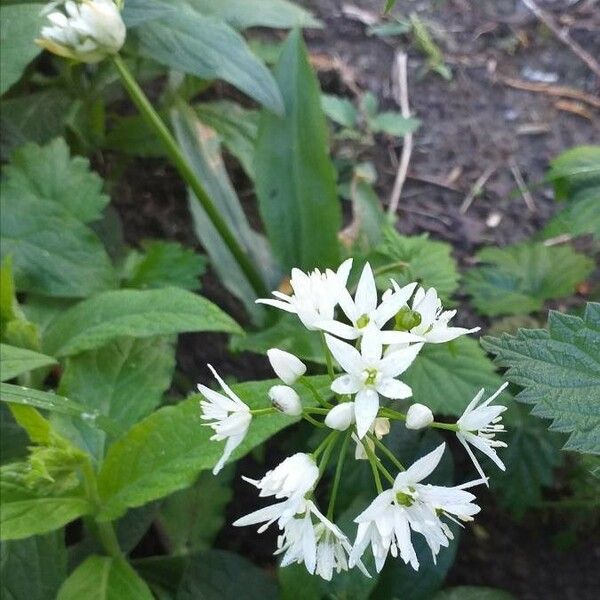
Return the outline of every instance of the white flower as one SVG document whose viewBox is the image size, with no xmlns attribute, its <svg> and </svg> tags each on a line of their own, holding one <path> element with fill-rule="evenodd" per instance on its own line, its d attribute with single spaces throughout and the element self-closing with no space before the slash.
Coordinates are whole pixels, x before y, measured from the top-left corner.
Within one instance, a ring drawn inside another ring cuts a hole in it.
<svg viewBox="0 0 600 600">
<path fill-rule="evenodd" d="M 382 343 L 377 331 L 371 330 L 363 336 L 361 344 L 361 353 L 351 345 L 326 334 L 327 344 L 334 357 L 346 373 L 333 381 L 331 388 L 336 394 L 356 394 L 355 403 L 355 417 L 359 439 L 363 438 L 377 415 L 379 407 L 379 395 L 393 399 L 403 399 L 412 396 L 412 388 L 394 378 L 406 371 L 417 355 L 423 344 L 415 344 L 382 357 Z"/>
<path fill-rule="evenodd" d="M 412 333 L 423 338 L 428 343 L 442 343 L 450 341 L 466 334 L 477 332 L 480 328 L 467 329 L 459 327 L 449 327 L 448 323 L 456 315 L 456 310 L 450 311 L 443 311 L 441 302 L 434 287 L 426 291 L 421 287 L 416 291 L 410 309 L 407 305 L 397 313 L 395 328 Z M 392 282 L 397 292 L 403 290 L 396 283 Z M 395 350 L 392 346 L 390 351 Z"/>
<path fill-rule="evenodd" d="M 125 42 L 126 28 L 121 16 L 119 9 L 113 0 L 67 0 L 63 2 L 53 2 L 44 10 L 51 24 L 42 28 L 40 34 L 41 38 L 35 41 L 42 47 L 58 55 L 88 63 L 98 62 L 108 55 L 117 53 Z M 61 5 L 61 10 L 53 10 Z"/>
<path fill-rule="evenodd" d="M 293 388 L 282 385 L 275 385 L 270 388 L 268 395 L 273 405 L 281 412 L 290 416 L 298 416 L 302 414 L 302 406 L 300 398 L 297 392 Z"/>
<path fill-rule="evenodd" d="M 294 384 L 306 371 L 306 366 L 302 361 L 292 354 L 275 348 L 267 350 L 268 358 L 273 369 L 276 374 L 285 384 L 290 385 Z"/>
<path fill-rule="evenodd" d="M 207 365 L 219 383 L 226 396 L 198 383 L 198 389 L 205 398 L 200 403 L 202 413 L 201 418 L 212 422 L 206 424 L 216 432 L 210 439 L 218 441 L 226 440 L 223 454 L 213 470 L 213 474 L 217 474 L 221 470 L 233 451 L 243 440 L 250 424 L 252 416 L 249 408 L 231 389 L 218 374 L 212 366 Z"/>
<path fill-rule="evenodd" d="M 303 453 L 297 453 L 287 458 L 274 469 L 267 472 L 263 478 L 257 481 L 243 476 L 244 480 L 252 484 L 260 490 L 259 497 L 266 497 L 273 496 L 277 499 L 283 501 L 255 511 L 235 521 L 233 526 L 243 526 L 264 523 L 259 529 L 259 534 L 267 529 L 275 520 L 282 529 L 297 513 L 306 511 L 306 494 L 312 490 L 319 477 L 319 470 L 314 460 L 310 455 Z"/>
<path fill-rule="evenodd" d="M 352 264 L 352 258 L 342 263 L 336 272 L 328 269 L 323 273 L 317 269 L 307 274 L 298 269 L 293 269 L 290 284 L 294 294 L 290 295 L 274 290 L 273 294 L 277 299 L 260 299 L 256 302 L 275 307 L 290 313 L 297 314 L 304 326 L 311 330 L 318 330 L 320 322 L 333 319 L 335 308 L 338 303 L 341 289 L 345 287 Z"/>
<path fill-rule="evenodd" d="M 504 433 L 505 429 L 501 422 L 501 415 L 507 408 L 501 405 L 489 406 L 503 391 L 509 383 L 504 383 L 496 392 L 480 405 L 478 405 L 484 393 L 484 389 L 481 389 L 468 405 L 463 414 L 456 423 L 458 427 L 457 437 L 465 448 L 481 477 L 485 478 L 482 468 L 469 446 L 471 444 L 491 459 L 501 470 L 505 471 L 505 466 L 498 456 L 494 448 L 506 447 L 506 443 L 494 439 L 497 433 Z"/>
<path fill-rule="evenodd" d="M 434 420 L 434 416 L 431 410 L 423 404 L 415 403 L 410 406 L 406 415 L 406 422 L 405 424 L 407 429 L 418 430 L 429 426 Z"/>
<path fill-rule="evenodd" d="M 412 283 L 402 288 L 397 287 L 395 291 L 389 290 L 385 292 L 379 305 L 375 279 L 370 265 L 366 262 L 358 283 L 354 300 L 345 287 L 340 291 L 339 305 L 352 325 L 348 325 L 335 320 L 323 321 L 319 327 L 332 334 L 345 339 L 357 339 L 370 329 L 382 330 L 385 325 L 389 322 L 408 301 L 418 283 Z M 404 331 L 391 331 L 381 331 L 381 339 L 383 344 L 403 343 L 422 341 L 422 338 Z"/>
<path fill-rule="evenodd" d="M 354 406 L 354 402 L 344 402 L 333 407 L 328 413 L 324 421 L 325 425 L 335 430 L 344 431 L 350 427 L 355 421 Z"/>
<path fill-rule="evenodd" d="M 390 423 L 389 418 L 377 417 L 369 429 L 369 433 L 374 434 L 379 441 L 390 432 Z M 366 451 L 364 445 L 366 443 L 370 450 L 374 450 L 375 444 L 373 440 L 369 438 L 361 440 L 354 434 L 351 435 L 356 444 L 355 453 L 355 460 L 365 460 L 369 458 Z"/>
</svg>

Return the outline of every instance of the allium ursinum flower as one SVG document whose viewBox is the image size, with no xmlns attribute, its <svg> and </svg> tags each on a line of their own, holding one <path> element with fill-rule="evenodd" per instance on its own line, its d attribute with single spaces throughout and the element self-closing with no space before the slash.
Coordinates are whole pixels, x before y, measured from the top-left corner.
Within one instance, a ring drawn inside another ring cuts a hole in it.
<svg viewBox="0 0 600 600">
<path fill-rule="evenodd" d="M 379 332 L 375 330 L 368 330 L 362 338 L 360 352 L 352 345 L 326 334 L 327 345 L 334 357 L 346 373 L 333 381 L 331 388 L 336 394 L 356 394 L 354 405 L 356 426 L 359 439 L 364 437 L 377 415 L 379 407 L 379 395 L 392 399 L 403 399 L 412 396 L 412 391 L 409 386 L 395 378 L 406 370 L 414 360 L 422 346 L 422 343 L 412 345 L 382 357 L 383 347 Z"/>
<path fill-rule="evenodd" d="M 406 414 L 406 420 L 405 425 L 407 429 L 418 430 L 429 426 L 434 420 L 434 416 L 431 410 L 426 406 L 419 403 L 415 403 L 410 406 Z"/>
<path fill-rule="evenodd" d="M 294 384 L 306 371 L 306 366 L 302 361 L 292 354 L 275 348 L 267 350 L 267 355 L 270 363 L 275 373 L 285 384 L 290 385 Z"/>
<path fill-rule="evenodd" d="M 302 414 L 302 406 L 300 398 L 297 392 L 292 387 L 281 385 L 275 385 L 270 388 L 268 395 L 274 407 L 283 413 L 292 416 L 298 416 Z"/>
<path fill-rule="evenodd" d="M 221 470 L 233 451 L 242 441 L 246 434 L 252 418 L 249 407 L 237 396 L 218 374 L 209 363 L 209 368 L 219 383 L 226 396 L 198 383 L 198 389 L 205 398 L 200 403 L 202 413 L 201 418 L 210 422 L 205 424 L 213 429 L 216 433 L 209 439 L 219 441 L 226 440 L 223 454 L 213 470 L 215 475 Z"/>
<path fill-rule="evenodd" d="M 343 402 L 331 408 L 325 418 L 324 422 L 327 427 L 340 431 L 344 431 L 350 427 L 355 421 L 354 402 Z"/>
<path fill-rule="evenodd" d="M 43 12 L 51 24 L 41 28 L 40 38 L 36 40 L 37 44 L 55 54 L 64 57 L 87 63 L 95 63 L 100 61 L 108 55 L 117 53 L 124 44 L 126 33 L 126 28 L 121 16 L 120 10 L 113 0 L 68 0 L 50 3 Z"/>
<path fill-rule="evenodd" d="M 364 444 L 372 451 L 375 449 L 375 443 L 372 439 L 368 438 L 360 440 L 355 434 L 352 434 L 352 439 L 356 442 L 355 453 L 355 460 L 368 460 L 368 455 L 365 449 Z M 391 427 L 389 419 L 382 417 L 377 417 L 369 429 L 369 433 L 372 433 L 380 441 L 385 435 L 389 434 Z"/>
<path fill-rule="evenodd" d="M 455 315 L 457 310 L 443 311 L 441 301 L 438 297 L 437 292 L 434 288 L 430 288 L 426 291 L 421 287 L 416 291 L 410 306 L 406 305 L 397 312 L 395 319 L 395 329 L 408 332 L 421 337 L 428 343 L 445 343 L 461 336 L 479 331 L 479 327 L 471 329 L 447 326 L 449 322 Z M 392 282 L 397 293 L 406 288 L 400 288 L 396 283 Z M 392 345 L 388 351 L 396 350 Z"/>
<path fill-rule="evenodd" d="M 382 296 L 382 302 L 378 305 L 378 295 L 374 276 L 370 265 L 366 262 L 358 283 L 354 300 L 345 287 L 341 289 L 339 297 L 339 305 L 351 324 L 349 325 L 336 320 L 325 321 L 320 324 L 321 328 L 338 337 L 351 340 L 359 338 L 369 329 L 381 330 L 398 312 L 408 301 L 418 283 L 412 283 L 402 288 L 397 287 L 395 291 L 389 290 Z M 420 337 L 407 332 L 390 330 L 380 332 L 382 344 L 403 343 L 422 341 Z"/>
<path fill-rule="evenodd" d="M 505 471 L 505 466 L 497 454 L 494 448 L 505 447 L 507 443 L 494 439 L 497 433 L 504 433 L 505 429 L 501 422 L 501 414 L 508 408 L 501 405 L 489 406 L 499 396 L 509 384 L 505 382 L 497 391 L 481 404 L 478 406 L 485 389 L 481 389 L 468 405 L 463 414 L 456 423 L 458 427 L 457 437 L 465 448 L 481 477 L 485 478 L 482 467 L 469 446 L 471 444 L 491 459 L 501 470 Z"/>
<path fill-rule="evenodd" d="M 290 295 L 274 290 L 273 295 L 277 299 L 258 299 L 257 303 L 266 304 L 297 315 L 305 327 L 310 330 L 316 330 L 320 329 L 319 323 L 333 319 L 335 309 L 338 303 L 341 289 L 345 287 L 352 264 L 352 258 L 342 263 L 336 272 L 328 269 L 323 273 L 317 269 L 307 274 L 296 268 L 292 270 L 290 285 L 294 293 Z"/>
<path fill-rule="evenodd" d="M 307 506 L 307 500 L 305 496 L 314 488 L 319 476 L 319 470 L 314 460 L 310 455 L 303 453 L 296 453 L 286 459 L 275 468 L 267 472 L 261 480 L 254 480 L 246 477 L 242 479 L 252 484 L 260 490 L 259 497 L 266 497 L 273 496 L 277 499 L 282 501 L 253 512 L 235 521 L 233 526 L 243 526 L 264 523 L 259 529 L 260 534 L 276 521 L 281 529 L 298 513 L 305 513 Z"/>
</svg>

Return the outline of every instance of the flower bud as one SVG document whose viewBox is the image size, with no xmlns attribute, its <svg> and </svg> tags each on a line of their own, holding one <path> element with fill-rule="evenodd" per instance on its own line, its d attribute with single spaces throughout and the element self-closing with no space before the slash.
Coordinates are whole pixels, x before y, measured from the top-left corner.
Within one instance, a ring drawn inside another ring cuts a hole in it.
<svg viewBox="0 0 600 600">
<path fill-rule="evenodd" d="M 61 2 L 48 4 L 47 17 L 50 24 L 41 28 L 40 37 L 35 42 L 43 48 L 57 55 L 87 63 L 95 63 L 100 61 L 110 54 L 115 54 L 122 48 L 126 35 L 126 29 L 118 5 L 112 0 L 68 0 Z"/>
<path fill-rule="evenodd" d="M 283 413 L 290 416 L 299 416 L 302 412 L 302 407 L 300 398 L 296 391 L 290 387 L 282 385 L 275 385 L 269 389 L 268 395 L 274 407 Z"/>
<path fill-rule="evenodd" d="M 406 419 L 406 429 L 418 430 L 429 426 L 434 420 L 434 416 L 431 410 L 423 404 L 415 403 L 410 406 L 407 412 Z"/>
<path fill-rule="evenodd" d="M 332 429 L 343 431 L 347 429 L 355 420 L 354 409 L 354 402 L 347 402 L 336 405 L 329 411 L 325 419 L 325 424 Z"/>
<path fill-rule="evenodd" d="M 288 385 L 292 385 L 300 377 L 306 372 L 306 368 L 305 364 L 292 354 L 275 348 L 268 350 L 267 354 L 271 365 L 275 373 L 282 381 Z"/>
</svg>

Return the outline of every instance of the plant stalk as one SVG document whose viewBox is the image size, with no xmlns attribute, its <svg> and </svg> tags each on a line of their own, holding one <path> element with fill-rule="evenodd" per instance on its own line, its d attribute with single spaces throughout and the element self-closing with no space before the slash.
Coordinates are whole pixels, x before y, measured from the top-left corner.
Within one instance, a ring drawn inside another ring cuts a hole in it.
<svg viewBox="0 0 600 600">
<path fill-rule="evenodd" d="M 339 455 L 333 482 L 327 513 L 327 517 L 329 520 L 333 520 L 333 514 L 338 491 L 347 451 L 348 444 L 351 437 L 351 430 L 349 429 L 346 433 Z"/>
</svg>

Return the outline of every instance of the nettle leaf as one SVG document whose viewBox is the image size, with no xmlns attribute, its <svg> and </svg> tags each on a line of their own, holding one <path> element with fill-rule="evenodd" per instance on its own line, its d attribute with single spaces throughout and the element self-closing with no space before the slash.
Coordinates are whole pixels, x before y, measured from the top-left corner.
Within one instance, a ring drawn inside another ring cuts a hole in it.
<svg viewBox="0 0 600 600">
<path fill-rule="evenodd" d="M 488 359 L 476 340 L 464 337 L 445 344 L 426 344 L 414 362 L 402 378 L 413 390 L 412 401 L 424 404 L 437 414 L 460 416 L 468 404 L 480 389 L 484 388 L 490 395 L 502 384 L 502 380 L 496 373 L 493 363 Z M 506 392 L 499 397 L 499 403 L 507 401 L 510 397 Z"/>
<path fill-rule="evenodd" d="M 0 63 L 0 94 L 2 94 L 21 78 L 22 74 L 29 62 L 42 51 L 33 41 L 38 34 L 43 20 L 40 14 L 40 5 L 33 3 L 27 3 L 18 5 L 0 6 L 0 37 L 2 48 Z"/>
<path fill-rule="evenodd" d="M 328 154 L 327 125 L 322 111 L 319 84 L 310 64 L 307 50 L 299 32 L 291 32 L 282 49 L 274 74 L 284 99 L 286 118 L 265 112 L 261 115 L 256 150 L 256 189 L 260 212 L 275 253 L 284 269 L 321 267 L 337 265 L 339 261 L 339 248 L 337 233 L 341 225 L 341 211 L 336 192 L 335 171 Z"/>
<path fill-rule="evenodd" d="M 487 337 L 483 340 L 484 349 L 496 356 L 495 361 L 497 365 L 509 368 L 504 375 L 508 380 L 524 388 L 516 397 L 518 401 L 534 405 L 532 415 L 553 420 L 550 429 L 571 434 L 563 449 L 600 455 L 600 344 L 600 303 L 588 303 L 583 319 L 553 311 L 549 313 L 548 330 L 532 330 L 522 329 L 514 336 L 506 334 L 499 338 Z"/>
<path fill-rule="evenodd" d="M 523 243 L 503 248 L 485 248 L 477 254 L 477 258 L 484 264 L 468 271 L 465 276 L 466 291 L 472 296 L 472 303 L 481 314 L 492 316 L 504 314 L 524 314 L 542 309 L 546 300 L 565 297 L 571 295 L 577 286 L 590 274 L 594 267 L 594 260 L 576 252 L 569 246 L 560 246 L 548 247 L 540 243 Z"/>
<path fill-rule="evenodd" d="M 358 112 L 351 100 L 347 98 L 326 94 L 321 94 L 321 106 L 326 116 L 336 123 L 344 127 L 353 128 L 357 126 Z"/>
<path fill-rule="evenodd" d="M 0 596 L 5 600 L 46 600 L 56 597 L 57 592 L 67 573 L 67 556 L 63 531 L 58 531 L 42 536 L 36 536 L 25 539 L 2 542 L 0 565 Z"/>
<path fill-rule="evenodd" d="M 88 223 L 99 219 L 102 211 L 109 201 L 109 197 L 102 193 L 103 181 L 97 174 L 90 170 L 89 160 L 79 156 L 71 158 L 69 148 L 64 139 L 58 138 L 44 146 L 29 143 L 17 150 L 11 155 L 11 163 L 5 167 L 6 185 L 19 193 L 28 193 L 38 198 L 55 203 L 62 207 L 71 215 L 83 223 Z"/>
<path fill-rule="evenodd" d="M 578 199 L 570 203 L 548 222 L 542 231 L 541 236 L 546 239 L 556 237 L 562 234 L 568 234 L 574 236 L 579 236 L 587 234 L 593 235 L 596 239 L 600 239 L 600 187 L 578 194 Z"/>
<path fill-rule="evenodd" d="M 211 429 L 202 425 L 199 406 L 200 396 L 195 395 L 176 405 L 160 409 L 134 426 L 108 450 L 98 477 L 99 492 L 103 506 L 99 517 L 105 521 L 122 515 L 126 508 L 138 506 L 191 485 L 200 472 L 215 465 L 223 450 L 223 444 L 210 441 Z M 232 455 L 232 460 L 236 460 L 283 428 L 299 420 L 282 414 L 274 414 L 266 417 L 254 419 L 245 439 Z M 263 407 L 269 404 L 267 391 L 277 380 L 257 381 L 233 386 L 234 391 L 252 408 Z M 313 382 L 327 396 L 329 388 L 327 377 L 314 377 Z M 308 404 L 313 402 L 311 395 L 302 390 L 299 396 Z"/>
<path fill-rule="evenodd" d="M 120 290 L 102 293 L 81 302 L 69 309 L 52 321 L 45 332 L 43 344 L 47 352 L 56 356 L 68 356 L 99 347 L 119 337 L 148 337 L 195 331 L 221 331 L 231 333 L 240 333 L 240 328 L 233 320 L 215 305 L 204 298 L 188 291 L 176 288 L 164 288 L 155 290 Z"/>
<path fill-rule="evenodd" d="M 435 287 L 441 300 L 448 300 L 457 288 L 459 277 L 455 259 L 451 256 L 452 248 L 449 244 L 429 239 L 427 233 L 419 236 L 402 236 L 391 227 L 386 227 L 384 231 L 384 244 L 375 252 L 373 264 L 374 268 L 386 267 L 385 274 L 378 276 L 378 282 L 389 288 L 389 279 L 393 277 L 401 286 L 414 281 L 419 281 L 424 288 Z"/>
<path fill-rule="evenodd" d="M 153 600 L 153 596 L 147 585 L 137 574 L 125 559 L 93 555 L 79 565 L 64 583 L 58 592 L 57 600 L 80 600 L 84 598 L 88 600 Z"/>
<path fill-rule="evenodd" d="M 20 375 L 41 367 L 52 365 L 57 362 L 54 358 L 29 350 L 5 344 L 0 344 L 0 381 L 6 381 L 12 379 Z"/>
<path fill-rule="evenodd" d="M 552 161 L 550 169 L 545 178 L 554 185 L 557 200 L 569 200 L 580 191 L 600 185 L 600 146 L 579 146 L 565 151 Z"/>
<path fill-rule="evenodd" d="M 385 133 L 392 136 L 402 137 L 417 130 L 422 123 L 419 119 L 411 117 L 404 117 L 401 113 L 393 112 L 384 112 L 376 115 L 368 121 L 369 127 L 374 133 Z"/>
</svg>

